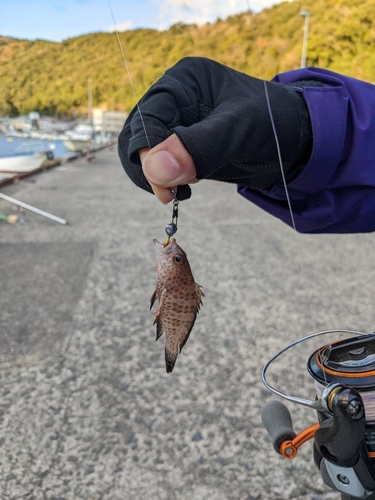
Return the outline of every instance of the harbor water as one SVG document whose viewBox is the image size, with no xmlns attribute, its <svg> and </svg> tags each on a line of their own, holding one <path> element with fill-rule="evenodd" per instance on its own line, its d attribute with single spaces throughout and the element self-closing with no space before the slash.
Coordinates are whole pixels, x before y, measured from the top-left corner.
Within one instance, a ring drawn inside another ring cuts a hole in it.
<svg viewBox="0 0 375 500">
<path fill-rule="evenodd" d="M 31 153 L 41 151 L 52 151 L 56 159 L 57 158 L 67 158 L 76 155 L 67 149 L 62 140 L 45 140 L 30 138 L 11 137 L 1 134 L 0 135 L 0 157 L 13 156 L 22 153 Z"/>
</svg>

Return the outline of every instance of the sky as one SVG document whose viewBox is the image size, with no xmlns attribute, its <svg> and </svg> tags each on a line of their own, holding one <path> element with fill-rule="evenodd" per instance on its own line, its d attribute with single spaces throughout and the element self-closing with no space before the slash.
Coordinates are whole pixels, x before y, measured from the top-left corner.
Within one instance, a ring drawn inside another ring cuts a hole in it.
<svg viewBox="0 0 375 500">
<path fill-rule="evenodd" d="M 38 38 L 58 42 L 64 39 L 98 31 L 113 31 L 114 23 L 111 12 L 112 9 L 117 28 L 120 31 L 145 27 L 162 30 L 177 22 L 201 24 L 214 21 L 219 17 L 225 18 L 232 14 L 246 11 L 249 5 L 253 12 L 280 2 L 282 0 L 0 0 L 0 35 L 33 40 Z"/>
</svg>

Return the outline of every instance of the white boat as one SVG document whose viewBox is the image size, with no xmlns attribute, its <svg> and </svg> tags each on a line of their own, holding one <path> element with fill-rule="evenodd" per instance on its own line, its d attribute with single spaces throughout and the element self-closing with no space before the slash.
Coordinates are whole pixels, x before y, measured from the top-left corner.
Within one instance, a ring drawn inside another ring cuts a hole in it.
<svg viewBox="0 0 375 500">
<path fill-rule="evenodd" d="M 40 152 L 33 154 L 19 154 L 11 156 L 5 157 L 0 157 L 0 172 L 13 173 L 23 173 L 30 172 L 39 168 L 46 159 L 53 159 L 53 154 L 50 152 Z"/>
<path fill-rule="evenodd" d="M 89 151 L 91 142 L 94 132 L 93 126 L 89 123 L 80 123 L 71 130 L 66 131 L 65 134 L 67 136 L 65 140 L 63 140 L 65 146 L 69 151 L 76 152 L 80 152 Z"/>
<path fill-rule="evenodd" d="M 73 136 L 64 140 L 63 141 L 63 142 L 65 146 L 69 151 L 76 152 L 81 152 L 89 150 L 91 137 L 75 137 Z"/>
</svg>

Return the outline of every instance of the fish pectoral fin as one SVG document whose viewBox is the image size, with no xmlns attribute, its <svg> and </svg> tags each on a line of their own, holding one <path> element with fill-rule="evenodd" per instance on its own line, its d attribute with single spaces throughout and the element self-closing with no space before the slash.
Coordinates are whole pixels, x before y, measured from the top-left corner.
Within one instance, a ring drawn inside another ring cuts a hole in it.
<svg viewBox="0 0 375 500">
<path fill-rule="evenodd" d="M 160 299 L 159 305 L 154 315 L 154 320 L 153 324 L 157 326 L 156 337 L 156 341 L 162 336 L 164 332 L 162 322 L 162 310 L 163 304 L 164 292 L 163 292 Z"/>
<path fill-rule="evenodd" d="M 157 290 L 156 288 L 152 295 L 150 301 L 150 310 L 151 310 L 154 304 L 157 297 Z"/>
<path fill-rule="evenodd" d="M 161 337 L 163 333 L 162 324 L 160 313 L 160 308 L 161 310 L 160 304 L 159 306 L 156 312 L 155 312 L 153 324 L 154 326 L 156 323 L 157 328 L 156 335 L 156 341 Z"/>
<path fill-rule="evenodd" d="M 161 313 L 162 308 L 164 300 L 163 302 L 163 300 L 165 293 L 163 292 L 159 300 L 159 304 L 157 309 L 154 315 L 154 324 L 157 322 L 158 318 Z M 155 290 L 155 291 L 151 298 L 151 307 L 152 307 L 157 297 L 157 290 Z"/>
<path fill-rule="evenodd" d="M 153 324 L 154 326 L 158 321 L 158 320 L 160 313 L 160 307 L 159 307 L 154 315 L 154 319 Z"/>
</svg>

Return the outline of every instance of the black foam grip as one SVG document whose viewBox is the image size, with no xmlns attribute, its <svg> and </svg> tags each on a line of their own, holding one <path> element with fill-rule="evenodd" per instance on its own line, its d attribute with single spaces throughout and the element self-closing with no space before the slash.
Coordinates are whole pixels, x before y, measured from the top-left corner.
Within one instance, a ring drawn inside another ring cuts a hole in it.
<svg viewBox="0 0 375 500">
<path fill-rule="evenodd" d="M 280 445 L 285 440 L 291 440 L 297 435 L 294 431 L 291 416 L 289 411 L 283 403 L 275 400 L 268 403 L 263 407 L 261 415 L 263 424 L 270 435 L 272 439 L 272 443 L 275 450 L 280 454 Z"/>
</svg>

